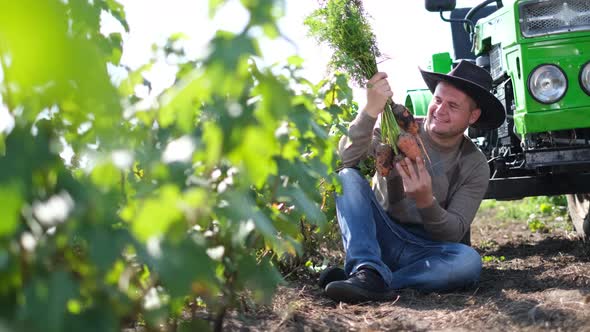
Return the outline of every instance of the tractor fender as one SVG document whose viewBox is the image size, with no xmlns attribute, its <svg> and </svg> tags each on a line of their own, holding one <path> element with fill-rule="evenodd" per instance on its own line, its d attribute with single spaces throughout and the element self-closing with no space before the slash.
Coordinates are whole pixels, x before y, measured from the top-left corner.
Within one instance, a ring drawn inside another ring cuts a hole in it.
<svg viewBox="0 0 590 332">
<path fill-rule="evenodd" d="M 427 113 L 428 106 L 432 98 L 432 94 L 429 89 L 413 89 L 407 91 L 404 106 L 408 108 L 413 115 L 419 117 L 425 117 Z"/>
</svg>

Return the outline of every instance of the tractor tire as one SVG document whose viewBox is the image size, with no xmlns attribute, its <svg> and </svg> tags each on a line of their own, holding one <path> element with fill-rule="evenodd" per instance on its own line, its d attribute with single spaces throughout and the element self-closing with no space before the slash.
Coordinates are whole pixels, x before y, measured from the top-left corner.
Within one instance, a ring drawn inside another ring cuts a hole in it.
<svg viewBox="0 0 590 332">
<path fill-rule="evenodd" d="M 568 211 L 574 226 L 574 228 L 579 235 L 584 239 L 590 238 L 590 194 L 586 193 L 587 194 L 573 194 L 567 195 Z"/>
</svg>

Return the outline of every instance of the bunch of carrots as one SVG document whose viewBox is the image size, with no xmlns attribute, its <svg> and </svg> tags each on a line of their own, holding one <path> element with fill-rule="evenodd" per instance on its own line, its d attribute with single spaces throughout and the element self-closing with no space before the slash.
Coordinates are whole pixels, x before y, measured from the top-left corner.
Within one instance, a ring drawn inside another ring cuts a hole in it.
<svg viewBox="0 0 590 332">
<path fill-rule="evenodd" d="M 377 47 L 375 38 L 360 0 L 328 0 L 322 6 L 305 19 L 305 23 L 309 28 L 309 33 L 321 43 L 327 43 L 334 51 L 329 65 L 334 69 L 344 71 L 360 86 L 365 86 L 367 81 L 378 71 L 376 59 L 381 55 Z M 403 106 L 394 104 L 390 99 L 382 115 L 381 124 L 382 144 L 377 149 L 375 157 L 377 170 L 380 175 L 387 176 L 398 162 L 407 170 L 404 157 L 414 161 L 425 151 L 418 135 L 419 127 L 410 111 Z"/>
<path fill-rule="evenodd" d="M 376 166 L 378 173 L 383 176 L 387 176 L 397 162 L 407 171 L 408 166 L 405 162 L 405 156 L 412 161 L 416 161 L 416 158 L 421 156 L 423 151 L 427 156 L 420 138 L 418 134 L 419 127 L 410 111 L 405 107 L 401 105 L 395 105 L 391 102 L 388 102 L 382 115 L 382 140 L 384 144 L 378 146 L 375 152 Z"/>
</svg>

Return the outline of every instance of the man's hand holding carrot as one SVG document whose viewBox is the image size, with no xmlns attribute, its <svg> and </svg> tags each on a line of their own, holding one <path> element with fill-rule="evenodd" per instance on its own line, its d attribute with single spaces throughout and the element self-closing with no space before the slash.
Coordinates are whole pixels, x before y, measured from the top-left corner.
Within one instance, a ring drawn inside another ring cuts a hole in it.
<svg viewBox="0 0 590 332">
<path fill-rule="evenodd" d="M 415 200 L 417 208 L 424 208 L 430 206 L 433 202 L 432 180 L 425 166 L 424 160 L 420 157 L 417 157 L 415 165 L 409 158 L 405 158 L 405 161 L 408 166 L 407 171 L 397 162 L 395 166 L 403 181 L 404 190 L 407 195 Z"/>
</svg>

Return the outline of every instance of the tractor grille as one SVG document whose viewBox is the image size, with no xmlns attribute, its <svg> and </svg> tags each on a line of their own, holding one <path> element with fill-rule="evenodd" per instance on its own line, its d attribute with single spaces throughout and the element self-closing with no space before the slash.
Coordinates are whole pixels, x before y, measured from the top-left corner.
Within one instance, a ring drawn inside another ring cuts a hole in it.
<svg viewBox="0 0 590 332">
<path fill-rule="evenodd" d="M 585 30 L 590 30 L 590 1 L 586 0 L 542 0 L 522 3 L 520 7 L 520 21 L 522 33 L 526 37 L 531 37 L 565 32 Z"/>
</svg>

